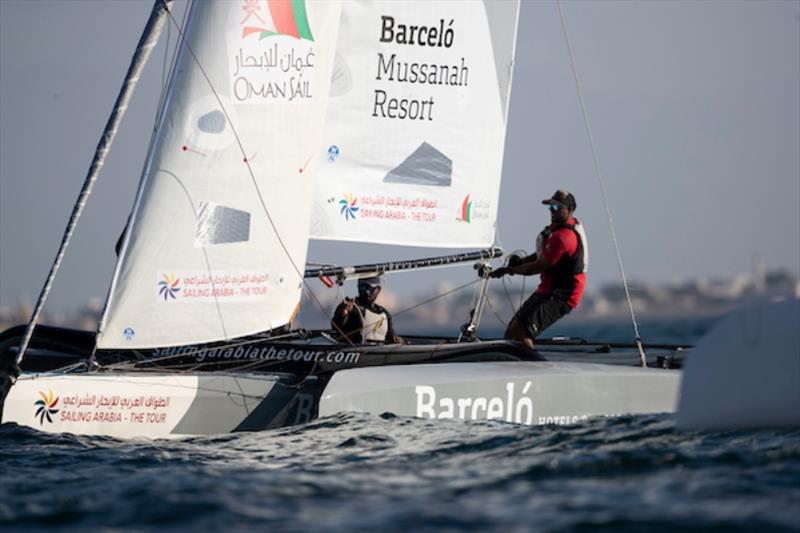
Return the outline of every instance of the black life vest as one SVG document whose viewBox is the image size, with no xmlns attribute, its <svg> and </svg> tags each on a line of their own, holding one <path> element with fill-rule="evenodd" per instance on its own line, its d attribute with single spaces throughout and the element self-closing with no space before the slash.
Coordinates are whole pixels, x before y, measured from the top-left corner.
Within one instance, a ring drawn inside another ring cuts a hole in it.
<svg viewBox="0 0 800 533">
<path fill-rule="evenodd" d="M 541 254 L 544 245 L 554 232 L 563 229 L 569 229 L 576 235 L 578 244 L 576 251 L 572 256 L 564 255 L 552 266 L 547 270 L 554 278 L 553 292 L 564 293 L 571 294 L 575 287 L 575 275 L 585 273 L 588 261 L 585 260 L 585 247 L 584 245 L 585 233 L 582 228 L 576 228 L 581 223 L 576 220 L 577 224 L 572 224 L 566 223 L 545 227 L 537 239 L 537 253 Z"/>
</svg>

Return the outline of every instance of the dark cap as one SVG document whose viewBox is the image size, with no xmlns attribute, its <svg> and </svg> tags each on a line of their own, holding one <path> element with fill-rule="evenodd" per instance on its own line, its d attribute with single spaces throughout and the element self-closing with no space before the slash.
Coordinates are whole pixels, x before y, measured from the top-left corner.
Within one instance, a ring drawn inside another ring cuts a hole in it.
<svg viewBox="0 0 800 533">
<path fill-rule="evenodd" d="M 565 190 L 557 190 L 551 198 L 542 201 L 542 204 L 549 205 L 560 205 L 566 207 L 571 211 L 575 210 L 577 206 L 575 198 L 572 194 Z"/>
<path fill-rule="evenodd" d="M 373 277 L 363 278 L 358 280 L 358 288 L 359 292 L 373 289 L 381 286 L 381 279 L 378 275 Z"/>
</svg>

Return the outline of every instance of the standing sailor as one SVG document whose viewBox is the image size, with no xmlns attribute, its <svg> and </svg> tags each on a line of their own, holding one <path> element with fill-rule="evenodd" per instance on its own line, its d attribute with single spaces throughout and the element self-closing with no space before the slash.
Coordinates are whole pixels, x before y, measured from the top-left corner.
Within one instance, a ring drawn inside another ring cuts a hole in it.
<svg viewBox="0 0 800 533">
<path fill-rule="evenodd" d="M 341 342 L 350 342 L 354 344 L 381 343 L 402 343 L 403 339 L 395 334 L 390 313 L 382 306 L 375 303 L 377 297 L 381 290 L 380 277 L 363 278 L 358 281 L 358 296 L 355 300 L 348 297 L 336 307 L 331 323 L 336 339 Z"/>
<path fill-rule="evenodd" d="M 541 201 L 550 209 L 551 223 L 537 236 L 536 253 L 493 271 L 490 276 L 496 278 L 509 274 L 532 275 L 541 274 L 540 285 L 516 312 L 505 333 L 505 338 L 521 342 L 532 349 L 534 345 L 534 339 L 545 329 L 567 314 L 578 305 L 585 287 L 585 275 L 588 265 L 588 243 L 583 227 L 573 214 L 577 206 L 574 196 L 566 190 L 558 190 L 551 198 Z"/>
</svg>

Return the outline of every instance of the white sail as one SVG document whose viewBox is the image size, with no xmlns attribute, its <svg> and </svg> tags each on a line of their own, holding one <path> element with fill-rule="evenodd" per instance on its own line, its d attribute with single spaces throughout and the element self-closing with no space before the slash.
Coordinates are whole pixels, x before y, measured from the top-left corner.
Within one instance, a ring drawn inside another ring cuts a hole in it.
<svg viewBox="0 0 800 533">
<path fill-rule="evenodd" d="M 321 165 L 318 170 L 311 238 L 441 247 L 488 246 L 494 241 L 519 2 L 489 0 L 459 3 L 450 0 L 404 1 L 378 0 L 343 4 Z"/>
<path fill-rule="evenodd" d="M 329 91 L 340 6 L 339 2 L 291 0 L 221 0 L 193 2 L 156 138 L 148 160 L 99 330 L 97 345 L 102 348 L 139 348 L 221 340 L 287 325 L 299 304 L 307 246 L 313 182 Z"/>
</svg>

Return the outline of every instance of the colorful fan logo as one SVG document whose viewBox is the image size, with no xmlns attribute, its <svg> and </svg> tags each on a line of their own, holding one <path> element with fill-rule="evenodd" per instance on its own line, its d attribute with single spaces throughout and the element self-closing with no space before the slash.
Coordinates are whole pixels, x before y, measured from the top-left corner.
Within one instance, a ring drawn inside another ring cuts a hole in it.
<svg viewBox="0 0 800 533">
<path fill-rule="evenodd" d="M 339 212 L 344 215 L 347 222 L 351 218 L 355 220 L 356 219 L 356 215 L 359 209 L 356 205 L 357 201 L 357 197 L 353 198 L 352 194 L 348 193 L 345 198 L 341 199 L 339 203 L 341 207 Z"/>
<path fill-rule="evenodd" d="M 306 9 L 305 0 L 242 0 L 242 10 L 246 14 L 240 23 L 242 27 L 242 38 L 252 35 L 259 35 L 259 40 L 278 35 L 285 35 L 314 42 L 310 27 Z"/>
<path fill-rule="evenodd" d="M 38 391 L 38 392 L 42 399 L 35 401 L 36 412 L 35 417 L 38 417 L 41 426 L 44 424 L 45 417 L 49 423 L 53 423 L 52 417 L 59 412 L 59 409 L 55 409 L 59 401 L 58 397 L 55 398 L 51 388 L 46 395 L 43 391 Z"/>
<path fill-rule="evenodd" d="M 161 297 L 166 301 L 170 299 L 177 299 L 176 294 L 181 290 L 178 286 L 180 282 L 180 279 L 171 274 L 169 275 L 162 275 L 163 280 L 158 282 L 159 291 L 158 292 Z"/>
<path fill-rule="evenodd" d="M 472 203 L 470 200 L 470 195 L 468 194 L 464 199 L 461 206 L 459 216 L 457 217 L 457 221 L 461 221 L 469 223 L 471 222 L 471 217 Z"/>
</svg>

